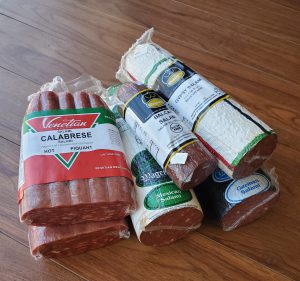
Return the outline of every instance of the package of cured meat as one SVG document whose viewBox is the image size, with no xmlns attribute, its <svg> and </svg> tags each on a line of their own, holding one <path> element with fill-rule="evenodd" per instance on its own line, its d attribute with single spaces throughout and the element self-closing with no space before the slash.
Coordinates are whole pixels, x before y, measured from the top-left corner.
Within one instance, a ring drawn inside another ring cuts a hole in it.
<svg viewBox="0 0 300 281">
<path fill-rule="evenodd" d="M 83 76 L 66 84 L 60 77 L 53 78 L 53 82 L 45 84 L 39 92 L 30 96 L 26 115 L 23 122 L 19 172 L 19 183 L 18 196 L 20 220 L 28 224 L 39 226 L 121 219 L 127 215 L 136 208 L 134 188 L 130 171 L 127 165 L 119 132 L 115 123 L 115 117 L 98 95 L 102 84 L 91 76 Z"/>
<path fill-rule="evenodd" d="M 106 246 L 123 238 L 129 238 L 128 226 L 125 220 L 121 220 L 101 222 L 91 222 L 85 223 L 54 226 L 29 226 L 28 236 L 31 254 L 36 258 L 46 257 L 50 258 L 54 258 L 79 254 Z"/>
<path fill-rule="evenodd" d="M 128 124 L 142 141 L 150 153 L 158 163 L 166 172 L 178 187 L 183 190 L 193 188 L 202 182 L 212 173 L 216 166 L 216 161 L 212 154 L 208 151 L 192 132 L 190 132 L 173 111 L 169 109 L 165 106 L 165 101 L 154 91 L 142 85 L 133 83 L 125 83 L 118 86 L 113 94 L 109 97 L 112 101 L 112 103 L 119 104 L 122 115 Z"/>
<path fill-rule="evenodd" d="M 263 215 L 275 204 L 279 197 L 279 186 L 274 168 L 269 170 L 264 168 L 259 170 L 251 175 L 242 179 L 232 179 L 220 169 L 217 169 L 205 182 L 195 189 L 196 194 L 202 206 L 203 206 L 204 214 L 213 218 L 220 224 L 223 230 L 228 231 L 232 230 L 238 227 L 249 223 L 257 219 Z"/>
<path fill-rule="evenodd" d="M 193 191 L 191 190 L 181 190 L 174 184 L 166 173 L 160 166 L 145 147 L 141 141 L 134 133 L 122 117 L 118 111 L 117 106 L 112 108 L 116 118 L 116 122 L 120 132 L 126 154 L 127 160 L 129 164 L 134 178 L 137 197 L 137 201 L 138 209 L 131 214 L 131 219 L 138 238 L 142 243 L 151 246 L 160 246 L 167 245 L 185 236 L 190 232 L 200 227 L 202 221 L 203 215 L 201 207 Z"/>
<path fill-rule="evenodd" d="M 250 175 L 259 168 L 266 159 L 270 157 L 277 144 L 277 136 L 271 128 L 239 104 L 227 94 L 173 56 L 151 40 L 153 28 L 144 33 L 137 41 L 125 54 L 121 60 L 121 64 L 116 76 L 121 82 L 127 82 L 138 81 L 155 90 L 167 101 L 167 106 L 179 116 L 189 129 L 193 131 L 207 148 L 218 158 L 218 166 L 233 178 L 242 178 Z"/>
</svg>

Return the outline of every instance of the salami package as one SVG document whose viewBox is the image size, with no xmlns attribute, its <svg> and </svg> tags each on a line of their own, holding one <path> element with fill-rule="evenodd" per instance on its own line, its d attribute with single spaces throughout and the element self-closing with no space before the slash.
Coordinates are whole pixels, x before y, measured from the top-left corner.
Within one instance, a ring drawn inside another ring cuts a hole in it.
<svg viewBox="0 0 300 281">
<path fill-rule="evenodd" d="M 28 236 L 31 254 L 37 259 L 42 257 L 55 258 L 66 256 L 81 254 L 87 251 L 97 249 L 106 246 L 123 238 L 129 238 L 128 226 L 125 220 L 121 220 L 102 222 L 92 222 L 76 224 L 53 226 L 29 226 Z"/>
<path fill-rule="evenodd" d="M 113 110 L 125 149 L 127 160 L 130 166 L 135 182 L 135 186 L 137 197 L 137 201 L 138 209 L 131 214 L 131 219 L 138 238 L 142 243 L 151 246 L 160 246 L 167 245 L 185 236 L 191 231 L 200 227 L 202 221 L 203 215 L 201 207 L 193 191 L 191 190 L 181 190 L 174 184 L 166 173 L 159 165 L 121 116 L 116 105 Z"/>
<path fill-rule="evenodd" d="M 134 189 L 131 174 L 126 162 L 121 139 L 112 113 L 98 95 L 102 84 L 91 76 L 83 76 L 66 84 L 60 77 L 53 78 L 53 82 L 45 84 L 39 92 L 30 96 L 26 115 L 23 122 L 19 172 L 19 183 L 18 196 L 20 220 L 28 224 L 41 226 L 121 219 L 127 215 L 136 208 Z"/>
<path fill-rule="evenodd" d="M 205 182 L 195 189 L 196 194 L 203 207 L 204 214 L 213 218 L 218 221 L 224 231 L 229 231 L 241 226 L 249 223 L 257 219 L 263 215 L 275 204 L 279 197 L 279 186 L 274 168 L 270 170 L 265 168 L 259 170 L 251 175 L 242 179 L 232 179 L 220 169 L 217 169 Z"/>
<path fill-rule="evenodd" d="M 173 111 L 169 109 L 165 106 L 165 102 L 156 92 L 141 85 L 133 83 L 125 83 L 118 86 L 115 90 L 114 94 L 109 97 L 115 104 L 119 104 L 122 115 L 128 124 L 145 145 L 148 150 L 158 163 L 166 172 L 178 187 L 183 190 L 195 187 L 206 179 L 213 171 L 216 166 L 216 161 L 212 154 L 206 149 L 192 132 L 190 132 Z"/>
<path fill-rule="evenodd" d="M 189 129 L 193 131 L 210 152 L 214 154 L 218 161 L 218 166 L 233 178 L 242 178 L 250 175 L 259 168 L 266 159 L 271 155 L 277 144 L 277 136 L 271 128 L 239 104 L 227 94 L 190 68 L 151 40 L 153 28 L 144 33 L 122 57 L 120 67 L 115 77 L 122 82 L 138 81 L 158 92 L 167 102 L 167 106 L 177 114 Z"/>
</svg>

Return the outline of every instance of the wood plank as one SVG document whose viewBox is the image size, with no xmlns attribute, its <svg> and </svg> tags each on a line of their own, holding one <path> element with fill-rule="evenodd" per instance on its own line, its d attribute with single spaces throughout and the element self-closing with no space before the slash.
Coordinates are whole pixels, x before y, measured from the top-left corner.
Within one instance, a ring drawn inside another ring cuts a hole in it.
<svg viewBox="0 0 300 281">
<path fill-rule="evenodd" d="M 271 268 L 275 269 L 288 276 L 296 279 L 300 277 L 299 267 L 294 268 L 298 262 L 296 258 L 299 252 L 296 246 L 300 238 L 299 217 L 295 216 L 300 196 L 300 189 L 289 188 L 294 178 L 285 176 L 281 187 L 282 193 L 282 198 L 277 206 L 263 219 L 246 227 L 231 233 L 223 233 L 220 229 L 209 226 L 204 226 L 197 232 L 182 241 L 163 248 L 153 248 L 144 246 L 139 243 L 134 235 L 129 241 L 123 241 L 112 246 L 75 257 L 60 259 L 59 263 L 79 274 L 92 280 L 99 280 L 100 277 L 106 280 L 117 280 L 117 276 L 126 276 L 127 280 L 137 280 L 148 277 L 149 272 L 155 269 L 154 279 L 161 275 L 179 280 L 185 277 L 193 281 L 197 276 L 206 280 L 222 280 L 224 274 L 228 274 L 235 280 L 270 280 L 282 277 L 277 272 L 259 264 L 253 260 L 249 260 L 247 256 L 259 259 L 261 263 L 266 264 Z M 0 195 L 0 229 L 8 235 L 23 243 L 27 243 L 26 228 L 19 223 L 16 201 L 19 147 L 17 145 L 0 138 L 0 161 L 1 165 L 0 174 L 0 186 L 2 191 Z M 200 232 L 216 240 L 216 242 L 200 234 Z M 295 176 L 295 170 L 290 169 L 291 174 Z M 241 251 L 245 256 L 236 252 Z M 128 264 L 129 259 L 134 262 Z M 249 267 L 254 269 L 248 272 Z M 276 233 L 271 232 L 276 228 Z M 225 248 L 220 242 L 227 246 Z M 170 264 L 168 268 L 165 263 Z"/>
<path fill-rule="evenodd" d="M 82 281 L 88 279 L 83 279 L 58 265 L 48 260 L 43 260 L 35 261 L 30 255 L 28 248 L 13 240 L 0 232 L 0 261 L 1 259 L 0 268 L 0 272 L 1 280 L 10 281 L 19 281 L 23 280 L 40 281 L 40 280 L 47 281 L 53 281 L 78 280 Z"/>
<path fill-rule="evenodd" d="M 271 1 L 281 6 L 282 7 L 287 7 L 293 10 L 300 11 L 300 2 L 297 0 L 273 0 Z"/>
<path fill-rule="evenodd" d="M 72 79 L 83 73 L 103 74 L 101 76 L 104 81 L 110 80 L 118 66 L 118 61 L 112 59 L 108 56 L 83 44 L 73 41 L 67 41 L 26 25 L 2 15 L 0 15 L 0 66 L 40 84 L 50 80 L 57 75 L 63 75 L 66 80 Z M 99 69 L 99 64 L 104 65 Z"/>
<path fill-rule="evenodd" d="M 300 44 L 300 15 L 299 10 L 281 5 L 271 0 L 262 1 L 256 0 L 251 1 L 227 0 L 180 0 L 179 2 L 192 6 L 202 11 L 208 12 L 214 16 L 233 21 L 237 24 L 245 25 L 261 32 L 264 32 L 280 39 L 291 41 Z M 298 0 L 298 8 L 300 7 Z"/>
<path fill-rule="evenodd" d="M 100 251 L 93 251 L 85 255 L 81 258 L 77 256 L 67 258 L 59 261 L 69 268 L 78 270 L 81 274 L 85 273 L 90 280 L 100 280 L 94 277 L 96 276 L 101 279 L 108 280 L 119 280 L 121 275 L 122 281 L 130 280 L 137 281 L 145 279 L 150 280 L 215 280 L 213 281 L 223 280 L 291 280 L 289 278 L 262 266 L 254 261 L 247 259 L 243 256 L 227 250 L 224 246 L 206 238 L 198 233 L 193 233 L 184 240 L 179 241 L 167 247 L 157 248 L 146 247 L 138 243 L 137 239 L 132 239 L 105 249 L 100 254 Z M 113 266 L 111 266 L 111 260 L 115 260 Z M 101 267 L 97 266 L 101 263 Z"/>
<path fill-rule="evenodd" d="M 109 1 L 100 1 L 90 0 L 82 2 L 76 2 L 67 0 L 63 1 L 51 1 L 51 4 L 36 0 L 32 1 L 28 4 L 17 2 L 14 7 L 9 0 L 9 8 L 1 11 L 28 23 L 32 21 L 29 17 L 28 10 L 35 13 L 42 13 L 42 17 L 38 16 L 39 21 L 43 21 L 45 16 L 53 22 L 53 15 L 57 19 L 62 12 L 66 15 L 70 16 L 71 10 L 82 11 L 73 16 L 81 21 L 95 15 L 99 23 L 103 18 L 107 18 L 107 14 L 113 16 L 110 21 L 118 21 L 121 19 L 135 23 L 140 26 L 148 27 L 154 25 L 158 31 L 180 40 L 196 46 L 208 52 L 241 64 L 245 64 L 287 80 L 299 83 L 300 73 L 300 58 L 299 45 L 292 42 L 281 40 L 271 35 L 254 30 L 246 26 L 240 25 L 234 23 L 178 2 L 154 0 L 150 2 L 133 0 L 124 2 L 119 0 Z M 189 27 L 188 32 L 182 27 Z M 128 22 L 123 21 L 125 25 Z M 44 28 L 42 25 L 38 28 Z M 121 31 L 126 28 L 120 28 Z"/>
</svg>

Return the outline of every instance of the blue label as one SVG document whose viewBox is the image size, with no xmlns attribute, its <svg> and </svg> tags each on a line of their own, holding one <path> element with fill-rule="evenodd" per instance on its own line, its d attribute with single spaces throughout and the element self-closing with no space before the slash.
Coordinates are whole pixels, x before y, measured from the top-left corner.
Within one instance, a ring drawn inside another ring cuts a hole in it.
<svg viewBox="0 0 300 281">
<path fill-rule="evenodd" d="M 229 203 L 236 204 L 252 196 L 262 192 L 265 191 L 270 188 L 271 184 L 268 178 L 262 174 L 256 173 L 248 177 L 241 179 L 232 181 L 227 187 L 225 193 L 225 198 Z"/>
<path fill-rule="evenodd" d="M 225 173 L 225 172 L 218 168 L 219 169 L 217 169 L 213 172 L 212 177 L 215 182 L 224 182 L 230 180 L 232 179 Z"/>
</svg>

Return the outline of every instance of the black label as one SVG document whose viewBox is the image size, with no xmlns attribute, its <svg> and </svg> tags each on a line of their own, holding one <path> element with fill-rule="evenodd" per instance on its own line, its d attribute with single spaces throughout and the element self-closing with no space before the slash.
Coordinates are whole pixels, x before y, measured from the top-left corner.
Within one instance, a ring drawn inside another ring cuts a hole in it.
<svg viewBox="0 0 300 281">
<path fill-rule="evenodd" d="M 161 96 L 167 101 L 171 98 L 172 95 L 179 86 L 185 81 L 197 73 L 181 62 L 177 60 L 171 65 L 162 72 L 156 80 L 155 84 L 153 88 L 158 91 L 159 91 Z M 201 79 L 200 76 L 199 79 Z"/>
<path fill-rule="evenodd" d="M 133 99 L 128 102 L 125 108 L 124 112 L 124 116 L 125 118 L 126 110 L 129 108 L 133 111 L 140 120 L 144 123 L 155 114 L 163 110 L 167 110 L 166 106 L 165 105 L 165 100 L 158 95 L 159 94 L 154 91 L 148 90 L 140 93 L 136 95 Z"/>
<path fill-rule="evenodd" d="M 168 182 L 172 181 L 171 180 L 165 172 L 159 165 L 149 152 L 148 153 L 147 149 L 136 154 L 132 160 L 131 165 L 131 170 L 136 179 L 136 185 L 140 187 L 144 187 L 163 183 Z"/>
</svg>

